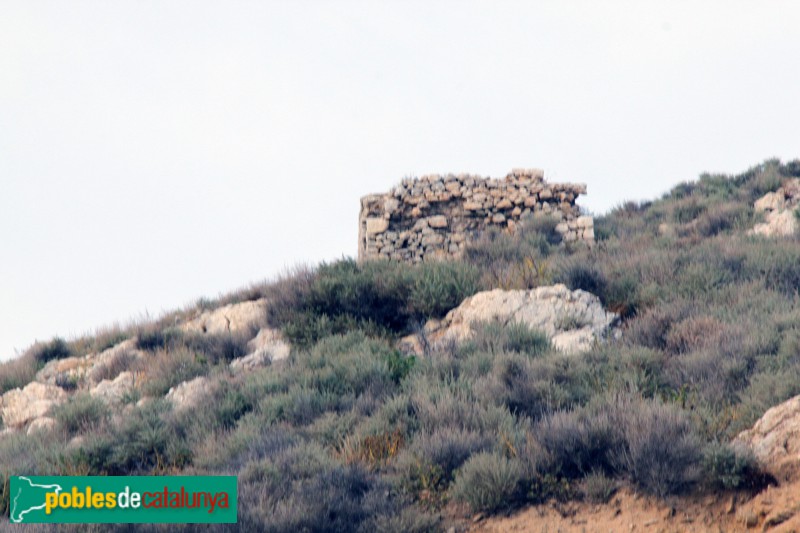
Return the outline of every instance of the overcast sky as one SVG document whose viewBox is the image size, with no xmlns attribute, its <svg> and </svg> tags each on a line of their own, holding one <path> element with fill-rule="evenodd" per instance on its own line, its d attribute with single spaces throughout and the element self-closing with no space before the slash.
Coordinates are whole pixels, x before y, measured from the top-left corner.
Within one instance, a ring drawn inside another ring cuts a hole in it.
<svg viewBox="0 0 800 533">
<path fill-rule="evenodd" d="M 513 167 L 543 167 L 547 180 L 587 182 L 589 194 L 578 203 L 599 214 L 627 199 L 651 198 L 704 171 L 737 173 L 769 157 L 797 158 L 800 138 L 800 2 L 432 2 L 370 2 L 40 1 L 0 1 L 0 360 L 54 335 L 73 337 L 111 323 L 152 315 L 270 277 L 291 265 L 356 254 L 359 196 L 386 190 L 405 176 L 454 171 L 501 177 Z"/>
</svg>

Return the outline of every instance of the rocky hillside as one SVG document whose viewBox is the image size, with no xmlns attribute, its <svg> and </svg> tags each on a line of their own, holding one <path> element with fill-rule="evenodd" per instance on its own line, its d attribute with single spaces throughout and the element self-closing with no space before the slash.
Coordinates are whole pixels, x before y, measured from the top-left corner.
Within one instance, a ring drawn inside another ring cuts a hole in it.
<svg viewBox="0 0 800 533">
<path fill-rule="evenodd" d="M 593 524 L 608 530 L 738 530 L 751 527 L 789 531 L 797 527 L 800 369 L 800 241 L 789 228 L 800 164 L 769 161 L 737 176 L 704 175 L 652 202 L 623 205 L 595 221 L 595 245 L 562 241 L 557 219 L 529 218 L 512 233 L 490 232 L 464 249 L 462 260 L 409 265 L 382 261 L 358 263 L 349 259 L 296 270 L 280 278 L 140 324 L 102 330 L 95 336 L 35 344 L 17 360 L 0 365 L 0 474 L 83 474 L 87 475 L 236 474 L 239 479 L 239 525 L 217 529 L 275 531 L 591 530 Z M 8 490 L 0 487 L 0 512 L 8 514 Z"/>
</svg>

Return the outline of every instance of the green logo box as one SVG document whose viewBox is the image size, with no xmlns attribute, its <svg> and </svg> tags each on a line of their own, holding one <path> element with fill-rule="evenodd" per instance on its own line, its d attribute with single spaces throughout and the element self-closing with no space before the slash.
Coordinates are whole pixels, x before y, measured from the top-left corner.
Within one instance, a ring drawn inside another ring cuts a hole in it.
<svg viewBox="0 0 800 533">
<path fill-rule="evenodd" d="M 10 480 L 9 516 L 11 523 L 237 523 L 237 478 L 233 476 L 13 476 Z"/>
</svg>

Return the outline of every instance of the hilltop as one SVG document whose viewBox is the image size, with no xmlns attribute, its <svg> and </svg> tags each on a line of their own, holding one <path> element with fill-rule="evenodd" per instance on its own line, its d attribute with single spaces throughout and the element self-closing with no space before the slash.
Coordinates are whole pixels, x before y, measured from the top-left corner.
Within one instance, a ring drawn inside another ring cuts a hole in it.
<svg viewBox="0 0 800 533">
<path fill-rule="evenodd" d="M 549 213 L 487 231 L 458 247 L 458 259 L 409 265 L 402 262 L 341 260 L 293 270 L 276 279 L 171 313 L 156 321 L 102 330 L 96 336 L 34 344 L 19 359 L 0 365 L 0 474 L 106 475 L 231 474 L 239 476 L 239 526 L 230 529 L 270 531 L 407 531 L 587 528 L 593 519 L 614 528 L 659 526 L 668 529 L 797 527 L 800 438 L 800 354 L 800 240 L 796 234 L 800 163 L 769 160 L 735 176 L 705 174 L 649 202 L 628 202 L 593 220 L 591 240 L 566 239 L 562 221 Z M 0 509 L 8 517 L 8 482 L 0 487 Z M 185 531 L 215 529 L 187 524 Z"/>
</svg>

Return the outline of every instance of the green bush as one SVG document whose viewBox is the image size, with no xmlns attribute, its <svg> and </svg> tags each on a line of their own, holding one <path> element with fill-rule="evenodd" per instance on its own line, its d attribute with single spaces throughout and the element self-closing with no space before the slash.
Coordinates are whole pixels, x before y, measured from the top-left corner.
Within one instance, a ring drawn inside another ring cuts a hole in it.
<svg viewBox="0 0 800 533">
<path fill-rule="evenodd" d="M 227 332 L 218 334 L 204 333 L 185 334 L 181 340 L 181 345 L 196 353 L 201 355 L 206 362 L 211 365 L 222 363 L 228 363 L 234 359 L 242 357 L 249 353 L 247 342 L 256 335 L 257 331 L 244 331 L 242 332 Z"/>
<path fill-rule="evenodd" d="M 158 323 L 153 325 L 139 328 L 136 337 L 136 347 L 141 350 L 152 351 L 169 349 L 175 347 L 177 342 L 183 337 L 183 332 L 175 328 L 161 328 Z"/>
<path fill-rule="evenodd" d="M 440 318 L 452 309 L 456 307 L 466 298 L 478 292 L 480 275 L 477 269 L 469 264 L 457 262 L 434 262 L 421 264 L 413 273 L 413 281 L 409 298 L 409 305 L 411 309 L 411 314 L 419 318 Z"/>
<path fill-rule="evenodd" d="M 33 380 L 40 366 L 34 352 L 29 350 L 21 356 L 6 362 L 0 363 L 0 394 L 16 388 L 22 388 Z"/>
<path fill-rule="evenodd" d="M 91 396 L 87 393 L 80 393 L 73 396 L 67 401 L 53 408 L 52 414 L 59 426 L 69 434 L 74 434 L 80 432 L 86 432 L 93 428 L 107 421 L 110 416 L 110 410 L 103 400 Z"/>
<path fill-rule="evenodd" d="M 591 503 L 606 504 L 617 490 L 617 482 L 602 472 L 594 471 L 586 476 L 583 481 L 584 491 L 585 498 Z"/>
<path fill-rule="evenodd" d="M 551 344 L 546 334 L 534 329 L 522 322 L 512 322 L 505 324 L 498 321 L 473 324 L 474 336 L 469 344 L 477 349 L 495 354 L 507 351 L 512 352 L 524 353 L 531 356 L 537 356 L 546 352 L 551 348 Z"/>
<path fill-rule="evenodd" d="M 104 380 L 114 380 L 120 373 L 132 369 L 138 361 L 138 357 L 131 351 L 125 350 L 118 353 L 112 358 L 100 365 L 96 365 L 92 368 L 91 377 L 96 383 Z"/>
<path fill-rule="evenodd" d="M 626 448 L 621 455 L 621 465 L 636 484 L 644 490 L 661 497 L 683 491 L 696 482 L 700 474 L 701 456 L 700 441 L 687 418 L 671 406 L 645 403 L 634 408 L 624 420 Z"/>
<path fill-rule="evenodd" d="M 184 437 L 166 417 L 170 412 L 169 403 L 163 400 L 152 400 L 141 407 L 137 408 L 105 439 L 98 439 L 92 447 L 83 450 L 90 457 L 97 471 L 112 475 L 158 473 L 187 466 L 191 461 L 191 452 L 185 444 Z"/>
<path fill-rule="evenodd" d="M 507 458 L 496 454 L 483 452 L 472 456 L 457 473 L 453 489 L 453 496 L 458 500 L 467 502 L 474 512 L 494 512 L 503 508 L 513 506 L 519 497 L 520 487 L 523 477 L 521 465 L 516 460 Z"/>
<path fill-rule="evenodd" d="M 625 448 L 626 435 L 620 427 L 618 417 L 605 409 L 592 413 L 582 410 L 566 412 L 556 412 L 546 417 L 537 424 L 535 431 L 536 439 L 544 453 L 541 468 L 545 472 L 559 478 L 579 479 L 594 471 L 604 471 L 611 472 L 615 470 L 615 461 Z"/>
<path fill-rule="evenodd" d="M 575 261 L 567 264 L 562 270 L 559 276 L 560 280 L 572 290 L 581 289 L 596 295 L 605 303 L 606 294 L 608 283 L 604 273 L 596 267 L 581 261 Z"/>
<path fill-rule="evenodd" d="M 419 463 L 437 467 L 441 473 L 444 482 L 449 482 L 452 478 L 454 471 L 458 468 L 470 457 L 476 453 L 490 448 L 491 441 L 488 436 L 473 430 L 466 430 L 453 426 L 437 428 L 431 432 L 423 431 L 418 433 L 407 449 Z"/>
<path fill-rule="evenodd" d="M 279 292 L 279 302 L 268 305 L 268 319 L 272 325 L 280 327 L 295 345 L 306 347 L 327 336 L 361 330 L 370 335 L 379 336 L 408 333 L 415 322 L 441 316 L 478 290 L 479 271 L 469 265 L 451 262 L 427 263 L 411 268 L 400 263 L 385 261 L 371 261 L 360 264 L 350 258 L 323 264 L 313 273 L 296 281 L 282 280 Z M 278 303 L 284 307 L 277 310 Z"/>
<path fill-rule="evenodd" d="M 53 360 L 64 359 L 75 355 L 67 342 L 61 338 L 56 338 L 48 343 L 34 346 L 33 351 L 35 359 L 40 363 L 46 363 Z"/>
<path fill-rule="evenodd" d="M 196 354 L 185 349 L 180 349 L 173 351 L 161 350 L 152 356 L 144 363 L 147 379 L 143 386 L 143 391 L 146 395 L 155 396 L 163 396 L 173 387 L 185 381 L 190 380 L 207 372 L 207 367 L 199 361 Z"/>
<path fill-rule="evenodd" d="M 760 489 L 765 477 L 751 451 L 747 448 L 714 442 L 707 445 L 703 453 L 703 471 L 705 483 L 716 490 L 726 490 L 746 488 L 755 489 Z"/>
</svg>

